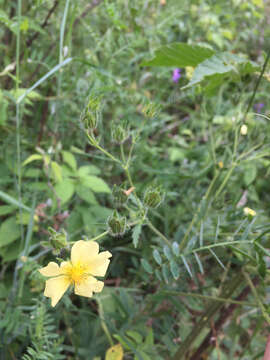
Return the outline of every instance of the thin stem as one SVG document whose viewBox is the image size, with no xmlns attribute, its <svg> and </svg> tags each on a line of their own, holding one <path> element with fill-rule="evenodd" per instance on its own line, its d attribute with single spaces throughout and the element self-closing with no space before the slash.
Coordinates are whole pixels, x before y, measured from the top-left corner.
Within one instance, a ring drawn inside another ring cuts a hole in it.
<svg viewBox="0 0 270 360">
<path fill-rule="evenodd" d="M 96 241 L 102 238 L 108 234 L 109 232 L 110 231 L 106 231 L 104 232 L 99 235 L 95 237 L 90 239 L 90 241 Z"/>
<path fill-rule="evenodd" d="M 164 235 L 157 229 L 156 228 L 150 221 L 149 219 L 147 222 L 147 224 L 151 230 L 155 233 L 162 239 L 163 239 L 166 244 L 171 247 L 171 243 L 170 242 L 165 235 Z"/>
<path fill-rule="evenodd" d="M 199 251 L 208 250 L 212 248 L 223 246 L 228 246 L 238 244 L 252 244 L 255 242 L 252 240 L 236 240 L 234 241 L 230 241 L 217 243 L 215 244 L 209 245 L 194 249 L 193 250 L 188 252 L 184 254 L 185 256 Z"/>
<path fill-rule="evenodd" d="M 249 275 L 249 274 L 244 271 L 242 271 L 243 274 L 254 296 L 257 302 L 257 303 L 261 310 L 262 314 L 267 322 L 268 322 L 268 325 L 270 325 L 270 318 L 263 304 L 260 299 L 259 295 Z"/>
<path fill-rule="evenodd" d="M 246 118 L 249 111 L 251 107 L 258 89 L 258 87 L 260 83 L 267 66 L 268 62 L 270 58 L 270 49 L 269 49 L 262 69 L 259 77 L 255 85 L 255 87 L 253 91 L 252 95 L 250 99 L 245 113 L 243 121 L 245 121 Z"/>
<path fill-rule="evenodd" d="M 237 165 L 236 163 L 233 163 L 231 168 L 229 170 L 222 183 L 215 194 L 214 199 L 215 200 L 220 194 L 224 188 L 228 181 L 232 173 Z"/>
<path fill-rule="evenodd" d="M 188 237 L 191 231 L 199 213 L 201 209 L 201 204 L 200 204 L 196 211 L 188 228 L 186 232 L 184 237 L 179 246 L 180 251 L 184 249 L 188 241 Z M 213 188 L 216 181 L 219 175 L 219 171 L 213 178 L 204 197 L 203 196 L 204 201 L 207 201 Z"/>
<path fill-rule="evenodd" d="M 87 136 L 89 140 L 91 145 L 95 147 L 108 157 L 112 160 L 117 163 L 120 163 L 122 167 L 124 166 L 120 160 L 116 158 L 111 154 L 99 145 L 96 141 L 93 144 L 93 140 L 87 132 Z"/>
<path fill-rule="evenodd" d="M 123 163 L 126 163 L 125 155 L 124 152 L 123 143 L 121 143 L 120 146 L 121 155 Z"/>
<path fill-rule="evenodd" d="M 20 134 L 20 121 L 21 123 L 20 114 L 20 105 L 16 102 L 16 135 L 17 169 L 17 179 L 18 199 L 21 206 L 22 200 L 21 188 L 22 184 L 21 173 L 21 157 Z M 22 5 L 22 1 L 18 0 L 17 6 L 18 6 L 17 10 L 18 24 L 17 22 L 16 53 L 16 96 L 18 93 L 20 82 L 20 38 L 21 40 L 20 31 L 21 19 Z M 21 239 L 21 247 L 22 249 L 24 238 L 22 220 L 22 209 L 20 205 L 19 210 L 20 225 Z"/>
</svg>

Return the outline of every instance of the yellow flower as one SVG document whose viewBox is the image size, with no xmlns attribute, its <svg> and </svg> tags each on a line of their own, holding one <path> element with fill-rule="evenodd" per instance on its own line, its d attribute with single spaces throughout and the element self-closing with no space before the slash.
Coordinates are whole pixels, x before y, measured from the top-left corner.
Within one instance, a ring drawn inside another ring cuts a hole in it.
<svg viewBox="0 0 270 360">
<path fill-rule="evenodd" d="M 102 281 L 98 281 L 94 276 L 105 276 L 110 261 L 109 258 L 113 255 L 108 251 L 99 253 L 99 246 L 97 242 L 80 240 L 73 245 L 71 251 L 71 257 L 70 261 L 65 261 L 60 264 L 60 268 L 56 262 L 51 262 L 45 267 L 39 270 L 41 274 L 47 277 L 51 277 L 46 283 L 44 294 L 47 297 L 51 298 L 51 304 L 53 307 L 56 305 L 70 285 L 74 285 L 75 290 L 75 294 L 87 297 L 92 297 L 93 292 L 101 292 L 103 288 L 104 284 Z"/>
<path fill-rule="evenodd" d="M 250 208 L 246 207 L 243 209 L 245 215 L 248 216 L 249 216 L 249 215 L 253 217 L 256 216 L 256 211 Z"/>
<path fill-rule="evenodd" d="M 241 135 L 247 135 L 248 129 L 248 127 L 244 124 L 243 126 L 242 124 L 240 131 Z"/>
<path fill-rule="evenodd" d="M 223 162 L 221 161 L 220 162 L 219 160 L 218 165 L 221 170 L 224 166 Z"/>
</svg>

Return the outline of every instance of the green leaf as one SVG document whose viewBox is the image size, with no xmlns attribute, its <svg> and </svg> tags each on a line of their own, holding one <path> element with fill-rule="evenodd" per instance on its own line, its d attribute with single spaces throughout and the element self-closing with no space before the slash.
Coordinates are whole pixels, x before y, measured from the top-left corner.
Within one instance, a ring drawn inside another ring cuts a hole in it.
<svg viewBox="0 0 270 360">
<path fill-rule="evenodd" d="M 41 160 L 43 159 L 42 155 L 36 154 L 34 154 L 30 156 L 23 162 L 22 166 L 25 166 L 33 161 L 37 160 Z"/>
<path fill-rule="evenodd" d="M 57 195 L 63 203 L 67 202 L 72 196 L 74 194 L 75 188 L 75 187 L 72 181 L 68 179 L 63 180 L 63 181 L 56 184 L 55 188 L 54 188 Z"/>
<path fill-rule="evenodd" d="M 67 165 L 68 163 L 69 167 L 75 171 L 76 171 L 77 167 L 76 159 L 75 158 L 73 154 L 67 151 L 62 151 L 63 160 Z"/>
<path fill-rule="evenodd" d="M 167 259 L 170 260 L 172 259 L 172 254 L 170 249 L 168 245 L 165 245 L 163 248 L 164 253 Z"/>
<path fill-rule="evenodd" d="M 100 169 L 93 165 L 85 165 L 87 166 L 83 166 L 79 168 L 78 172 L 78 176 L 81 177 L 85 177 L 87 175 L 99 175 L 100 173 Z"/>
<path fill-rule="evenodd" d="M 152 274 L 153 272 L 152 266 L 149 264 L 147 260 L 143 259 L 141 259 L 141 263 L 146 272 L 149 272 L 147 273 Z"/>
<path fill-rule="evenodd" d="M 126 334 L 130 337 L 135 340 L 137 344 L 141 343 L 143 342 L 143 338 L 142 335 L 135 331 L 129 330 L 131 331 L 127 331 Z"/>
<path fill-rule="evenodd" d="M 247 165 L 249 166 L 245 167 L 244 178 L 244 182 L 246 186 L 250 185 L 256 179 L 257 173 L 257 168 L 255 164 L 249 164 Z"/>
<path fill-rule="evenodd" d="M 51 164 L 52 172 L 56 182 L 61 182 L 63 180 L 62 175 L 62 170 L 58 163 L 54 161 L 53 160 Z"/>
<path fill-rule="evenodd" d="M 0 255 L 3 257 L 4 261 L 8 262 L 13 261 L 17 259 L 20 253 L 20 240 L 17 240 L 7 246 L 3 247 L 0 247 Z"/>
<path fill-rule="evenodd" d="M 0 208 L 0 216 L 9 214 L 13 212 L 14 212 L 15 208 L 14 206 L 10 205 L 1 205 Z"/>
<path fill-rule="evenodd" d="M 153 256 L 156 262 L 160 265 L 162 264 L 162 259 L 158 250 L 156 249 L 154 249 L 153 254 Z"/>
<path fill-rule="evenodd" d="M 173 276 L 176 281 L 178 279 L 180 275 L 180 271 L 179 267 L 175 261 L 173 260 L 171 260 L 170 263 L 170 269 Z"/>
<path fill-rule="evenodd" d="M 10 204 L 23 209 L 27 211 L 31 212 L 31 209 L 23 204 L 21 203 L 17 200 L 4 192 L 0 191 L 0 198 L 4 201 Z"/>
<path fill-rule="evenodd" d="M 190 267 L 188 263 L 183 255 L 181 255 L 182 260 L 185 267 L 187 271 L 191 278 L 193 278 L 193 275 L 191 271 Z"/>
<path fill-rule="evenodd" d="M 79 197 L 83 200 L 89 203 L 89 204 L 98 205 L 98 203 L 93 192 L 88 188 L 80 184 L 76 186 L 76 192 Z"/>
<path fill-rule="evenodd" d="M 85 186 L 89 188 L 95 192 L 99 193 L 100 192 L 106 193 L 110 193 L 111 191 L 107 184 L 104 181 L 104 180 L 96 176 L 86 176 L 81 179 L 81 183 Z"/>
<path fill-rule="evenodd" d="M 216 54 L 202 62 L 195 69 L 192 78 L 188 85 L 184 86 L 182 89 L 198 84 L 205 80 L 209 81 L 208 87 L 208 91 L 212 90 L 223 82 L 225 76 L 234 76 L 238 81 L 239 76 L 248 74 L 254 72 L 258 70 L 257 64 L 239 56 L 226 52 Z"/>
<path fill-rule="evenodd" d="M 1 223 L 0 230 L 0 247 L 6 246 L 14 241 L 19 238 L 20 234 L 20 227 L 16 222 L 16 217 L 11 217 Z"/>
<path fill-rule="evenodd" d="M 162 267 L 162 274 L 164 279 L 167 284 L 169 283 L 170 276 L 170 272 L 168 266 L 165 264 L 163 264 Z"/>
<path fill-rule="evenodd" d="M 191 45 L 184 43 L 174 43 L 167 45 L 163 46 L 155 51 L 154 59 L 142 63 L 143 66 L 158 66 L 181 67 L 192 66 L 194 67 L 205 60 L 213 55 L 214 51 L 206 47 L 202 47 L 197 45 Z"/>
<path fill-rule="evenodd" d="M 175 240 L 172 245 L 172 250 L 175 256 L 179 256 L 179 246 L 177 242 Z"/>
<path fill-rule="evenodd" d="M 142 228 L 142 226 L 143 225 L 139 224 L 137 225 L 133 228 L 132 233 L 133 244 L 135 248 L 137 247 L 138 243 Z"/>
</svg>

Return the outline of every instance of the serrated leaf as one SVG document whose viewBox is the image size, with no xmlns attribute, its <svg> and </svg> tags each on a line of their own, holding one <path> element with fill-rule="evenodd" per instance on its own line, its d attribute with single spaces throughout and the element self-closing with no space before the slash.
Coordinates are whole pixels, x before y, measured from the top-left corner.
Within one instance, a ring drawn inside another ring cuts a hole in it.
<svg viewBox="0 0 270 360">
<path fill-rule="evenodd" d="M 168 45 L 163 46 L 155 51 L 155 54 L 153 59 L 149 61 L 145 61 L 140 65 L 147 66 L 160 66 L 181 67 L 192 66 L 194 67 L 213 55 L 214 51 L 208 48 L 197 45 L 192 45 L 184 43 L 173 43 Z"/>
<path fill-rule="evenodd" d="M 85 177 L 87 175 L 99 175 L 100 173 L 100 169 L 93 165 L 84 165 L 86 166 L 81 166 L 78 171 L 78 176 L 81 177 Z"/>
<path fill-rule="evenodd" d="M 62 151 L 63 160 L 67 165 L 68 163 L 69 167 L 75 171 L 76 171 L 77 167 L 76 159 L 75 158 L 73 154 L 67 151 Z"/>
<path fill-rule="evenodd" d="M 149 264 L 147 260 L 143 259 L 141 259 L 141 263 L 143 267 L 146 271 L 147 272 L 150 274 L 154 273 L 153 272 L 152 266 Z"/>
<path fill-rule="evenodd" d="M 113 346 L 109 348 L 106 352 L 105 360 L 122 360 L 124 355 L 124 352 L 121 344 L 120 343 L 118 344 Z"/>
<path fill-rule="evenodd" d="M 160 265 L 162 264 L 162 259 L 158 250 L 156 249 L 154 249 L 153 252 L 153 256 L 156 262 Z"/>
<path fill-rule="evenodd" d="M 180 271 L 179 267 L 175 261 L 173 260 L 171 260 L 170 263 L 170 269 L 173 276 L 176 281 L 178 279 L 180 275 Z"/>
<path fill-rule="evenodd" d="M 179 246 L 177 242 L 175 240 L 172 245 L 172 250 L 174 254 L 174 255 L 178 257 L 179 255 Z"/>
<path fill-rule="evenodd" d="M 76 186 L 76 192 L 79 197 L 83 200 L 93 205 L 97 205 L 98 203 L 93 192 L 88 188 L 80 184 Z"/>
<path fill-rule="evenodd" d="M 205 80 L 208 80 L 208 90 L 211 90 L 219 85 L 223 82 L 224 76 L 233 75 L 237 78 L 241 75 L 245 75 L 254 72 L 258 70 L 258 66 L 254 62 L 233 54 L 227 52 L 223 52 L 212 56 L 201 63 L 195 68 L 192 78 L 188 85 L 184 86 L 182 89 L 198 84 Z"/>
<path fill-rule="evenodd" d="M 133 244 L 135 248 L 137 247 L 142 228 L 141 224 L 139 224 L 135 226 L 132 230 L 132 234 Z"/>
<path fill-rule="evenodd" d="M 163 251 L 167 259 L 170 260 L 172 259 L 172 254 L 170 249 L 168 245 L 166 245 L 163 247 Z"/>
<path fill-rule="evenodd" d="M 1 223 L 0 230 L 0 247 L 6 246 L 14 241 L 19 238 L 20 234 L 20 227 L 16 222 L 16 217 L 10 217 Z"/>
<path fill-rule="evenodd" d="M 54 188 L 57 196 L 59 197 L 62 202 L 63 203 L 67 202 L 72 196 L 74 194 L 75 188 L 75 187 L 72 181 L 68 179 L 66 179 L 56 184 Z"/>
<path fill-rule="evenodd" d="M 110 193 L 111 191 L 107 184 L 106 184 L 104 180 L 96 176 L 90 176 L 88 175 L 81 178 L 81 183 L 85 186 L 90 188 L 93 192 L 102 193 Z"/>
</svg>

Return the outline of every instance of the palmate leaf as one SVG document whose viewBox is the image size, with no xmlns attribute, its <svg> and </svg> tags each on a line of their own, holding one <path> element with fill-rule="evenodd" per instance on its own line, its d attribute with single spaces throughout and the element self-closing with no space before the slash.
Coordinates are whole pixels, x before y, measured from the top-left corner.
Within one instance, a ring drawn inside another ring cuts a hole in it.
<svg viewBox="0 0 270 360">
<path fill-rule="evenodd" d="M 213 55 L 214 51 L 209 48 L 196 45 L 192 45 L 184 43 L 174 43 L 167 45 L 163 46 L 155 51 L 155 54 L 153 59 L 149 61 L 144 61 L 141 66 L 157 66 L 180 67 L 192 66 L 194 67 Z"/>
</svg>

